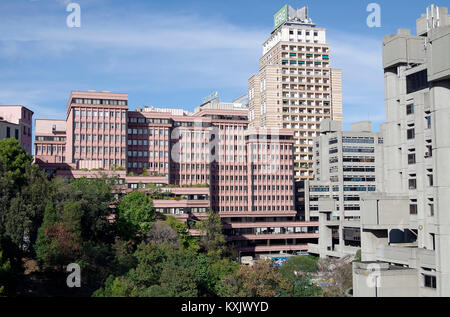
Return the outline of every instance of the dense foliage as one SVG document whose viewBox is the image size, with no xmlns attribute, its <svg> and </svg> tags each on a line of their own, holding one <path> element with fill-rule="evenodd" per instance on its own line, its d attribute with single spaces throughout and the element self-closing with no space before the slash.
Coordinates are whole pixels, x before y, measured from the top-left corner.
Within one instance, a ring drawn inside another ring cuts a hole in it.
<svg viewBox="0 0 450 317">
<path fill-rule="evenodd" d="M 149 188 L 144 192 L 137 190 L 121 197 L 116 195 L 114 189 L 117 180 L 113 178 L 81 179 L 66 180 L 50 177 L 32 164 L 32 160 L 20 147 L 16 140 L 9 139 L 0 141 L 0 296 L 9 296 L 17 294 L 29 294 L 43 296 L 65 295 L 70 296 L 123 297 L 206 297 L 227 296 L 262 297 L 285 296 L 330 296 L 334 293 L 341 295 L 348 285 L 348 267 L 337 265 L 342 274 L 333 279 L 339 290 L 331 288 L 324 290 L 310 282 L 318 273 L 319 266 L 316 257 L 291 257 L 280 269 L 271 262 L 260 261 L 251 266 L 240 265 L 222 233 L 222 223 L 218 214 L 209 211 L 206 219 L 196 224 L 195 228 L 200 235 L 196 238 L 190 234 L 187 225 L 171 216 L 156 214 L 153 205 L 153 200 L 162 194 L 157 190 Z M 80 265 L 82 288 L 72 290 L 66 286 L 67 266 L 72 263 Z M 35 285 L 40 280 L 45 286 L 40 288 Z M 30 274 L 36 274 L 35 278 L 29 278 Z M 332 271 L 323 273 L 328 277 Z M 330 268 L 323 263 L 322 268 Z"/>
</svg>

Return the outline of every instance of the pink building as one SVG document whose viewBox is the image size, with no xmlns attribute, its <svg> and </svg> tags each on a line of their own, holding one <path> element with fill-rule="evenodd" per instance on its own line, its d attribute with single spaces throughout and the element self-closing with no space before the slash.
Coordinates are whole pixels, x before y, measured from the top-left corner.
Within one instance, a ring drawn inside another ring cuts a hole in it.
<svg viewBox="0 0 450 317">
<path fill-rule="evenodd" d="M 127 141 L 126 119 L 128 107 L 128 94 L 105 92 L 87 91 L 89 92 L 72 92 L 67 107 L 67 136 L 66 161 L 70 163 L 79 163 L 80 161 L 88 167 L 91 166 L 106 168 L 113 166 L 126 168 L 126 153 Z"/>
<path fill-rule="evenodd" d="M 170 153 L 170 131 L 172 127 L 172 120 L 170 114 L 166 113 L 151 113 L 132 111 L 128 111 L 127 148 L 127 158 L 128 162 L 127 167 L 129 171 L 139 175 L 144 171 L 152 175 L 156 175 L 168 177 L 169 173 Z"/>
<path fill-rule="evenodd" d="M 159 212 L 173 215 L 189 223 L 204 219 L 207 211 L 211 209 L 219 214 L 223 220 L 228 240 L 243 254 L 286 252 L 292 253 L 307 250 L 307 244 L 317 242 L 318 236 L 318 224 L 314 222 L 300 222 L 296 212 L 294 176 L 294 134 L 286 130 L 256 130 L 248 127 L 248 111 L 232 109 L 201 109 L 193 115 L 183 112 L 178 112 L 146 109 L 128 112 L 127 94 L 89 92 L 72 92 L 68 106 L 67 121 L 49 120 L 36 120 L 36 162 L 44 168 L 57 170 L 56 175 L 67 177 L 98 177 L 99 170 L 118 175 L 121 194 L 138 189 L 143 191 L 160 188 L 162 198 L 154 200 L 155 209 Z M 63 162 L 73 170 L 60 169 Z"/>
<path fill-rule="evenodd" d="M 32 133 L 33 129 L 32 124 L 33 111 L 23 106 L 18 105 L 16 106 L 0 106 L 0 117 L 3 122 L 8 122 L 17 125 L 19 129 L 19 137 L 18 139 L 22 148 L 30 155 L 32 155 Z"/>
<path fill-rule="evenodd" d="M 35 158 L 39 158 L 40 162 L 52 164 L 59 163 L 59 164 L 66 163 L 66 120 L 57 120 L 35 119 L 35 137 L 34 148 Z"/>
</svg>

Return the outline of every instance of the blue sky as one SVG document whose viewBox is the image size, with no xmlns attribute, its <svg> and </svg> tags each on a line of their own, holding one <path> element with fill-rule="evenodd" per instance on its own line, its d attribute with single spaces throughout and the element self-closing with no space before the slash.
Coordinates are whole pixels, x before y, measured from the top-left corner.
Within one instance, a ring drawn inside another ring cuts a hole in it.
<svg viewBox="0 0 450 317">
<path fill-rule="evenodd" d="M 162 1 L 142 0 L 75 0 L 81 7 L 81 28 L 68 28 L 66 7 L 70 0 L 1 0 L 0 5 L 0 104 L 23 104 L 35 111 L 35 118 L 64 118 L 66 104 L 71 90 L 106 90 L 129 93 L 130 108 L 146 105 L 192 109 L 200 104 L 201 98 L 218 89 L 223 101 L 229 101 L 247 92 L 247 79 L 257 71 L 262 51 L 261 46 L 272 30 L 274 13 L 285 4 L 299 8 L 306 4 L 310 7 L 310 16 L 318 26 L 328 28 L 328 41 L 331 45 L 332 66 L 343 70 L 344 123 L 346 128 L 354 121 L 372 119 L 376 128 L 384 119 L 384 87 L 381 63 L 381 42 L 384 35 L 395 33 L 398 28 L 409 28 L 415 30 L 415 21 L 430 3 L 422 0 L 371 0 L 310 0 L 306 1 L 266 0 L 187 0 L 183 1 L 169 0 Z M 381 28 L 370 28 L 366 25 L 367 5 L 376 1 L 381 7 Z M 439 0 L 434 4 L 444 6 L 447 2 Z"/>
</svg>

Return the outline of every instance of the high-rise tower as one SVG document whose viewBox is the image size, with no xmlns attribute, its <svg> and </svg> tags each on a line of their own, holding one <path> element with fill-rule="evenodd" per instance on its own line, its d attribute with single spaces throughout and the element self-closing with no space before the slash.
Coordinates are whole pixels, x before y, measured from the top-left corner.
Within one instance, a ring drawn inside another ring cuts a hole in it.
<svg viewBox="0 0 450 317">
<path fill-rule="evenodd" d="M 313 138 L 320 134 L 320 121 L 325 118 L 330 118 L 334 120 L 342 120 L 342 96 L 341 71 L 330 67 L 330 48 L 326 41 L 326 30 L 315 25 L 308 16 L 308 7 L 296 10 L 286 5 L 274 15 L 274 29 L 270 36 L 263 45 L 263 56 L 260 60 L 260 72 L 249 79 L 249 114 L 250 126 L 257 127 L 288 129 L 293 130 L 295 137 L 295 178 L 298 180 L 313 179 Z"/>
<path fill-rule="evenodd" d="M 450 171 L 448 162 L 450 154 L 449 122 L 450 118 L 450 16 L 447 8 L 431 6 L 416 22 L 416 36 L 408 29 L 401 29 L 395 34 L 385 36 L 383 40 L 383 65 L 385 80 L 386 122 L 380 127 L 384 137 L 383 167 L 384 177 L 383 191 L 373 195 L 367 195 L 361 202 L 361 233 L 362 262 L 354 264 L 353 277 L 354 296 L 372 297 L 411 296 L 415 297 L 450 296 L 450 215 L 448 208 L 450 201 Z M 368 281 L 368 276 L 378 282 Z"/>
</svg>

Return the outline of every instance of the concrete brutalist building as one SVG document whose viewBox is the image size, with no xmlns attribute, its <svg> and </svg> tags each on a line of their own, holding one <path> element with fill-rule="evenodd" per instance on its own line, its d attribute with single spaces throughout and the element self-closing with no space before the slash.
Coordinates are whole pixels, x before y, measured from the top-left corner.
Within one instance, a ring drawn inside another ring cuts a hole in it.
<svg viewBox="0 0 450 317">
<path fill-rule="evenodd" d="M 351 125 L 350 131 L 343 131 L 341 121 L 335 121 L 328 119 L 324 119 L 321 124 L 321 135 L 315 139 L 314 165 L 315 181 L 306 181 L 305 186 L 306 215 L 319 221 L 319 239 L 318 244 L 308 244 L 308 253 L 320 255 L 322 259 L 328 257 L 342 258 L 348 256 L 355 256 L 360 247 L 361 226 L 360 219 L 360 201 L 363 194 L 381 190 L 383 183 L 382 163 L 383 155 L 383 139 L 380 133 L 372 131 L 372 125 L 370 121 L 360 122 Z"/>
<path fill-rule="evenodd" d="M 361 201 L 362 251 L 362 263 L 354 263 L 353 274 L 354 296 L 450 296 L 450 135 L 449 131 L 450 113 L 450 16 L 447 8 L 431 6 L 417 21 L 417 35 L 411 35 L 410 30 L 399 30 L 397 34 L 386 36 L 383 41 L 383 65 L 385 73 L 386 122 L 381 129 L 384 139 L 384 158 L 383 162 L 384 180 L 383 192 L 363 196 Z"/>
</svg>

